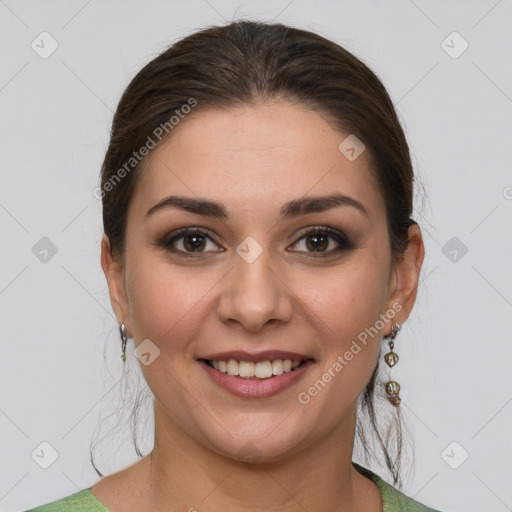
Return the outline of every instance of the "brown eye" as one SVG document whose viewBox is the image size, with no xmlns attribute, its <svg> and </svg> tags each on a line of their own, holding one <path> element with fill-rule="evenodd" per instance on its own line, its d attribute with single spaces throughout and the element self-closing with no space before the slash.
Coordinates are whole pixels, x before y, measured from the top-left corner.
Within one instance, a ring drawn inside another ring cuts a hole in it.
<svg viewBox="0 0 512 512">
<path fill-rule="evenodd" d="M 332 228 L 325 227 L 317 227 L 304 233 L 292 246 L 300 246 L 304 239 L 305 250 L 295 248 L 294 251 L 309 253 L 319 253 L 318 256 L 329 255 L 345 250 L 354 248 L 353 244 L 345 234 Z"/>
<path fill-rule="evenodd" d="M 165 237 L 159 244 L 167 250 L 185 256 L 190 256 L 194 253 L 198 254 L 210 252 L 219 252 L 219 246 L 206 231 L 198 229 L 186 228 Z"/>
<path fill-rule="evenodd" d="M 204 236 L 199 234 L 195 234 L 193 235 L 187 235 L 183 236 L 183 245 L 187 251 L 192 251 L 190 252 L 198 251 L 202 251 L 206 245 L 206 240 Z"/>
<path fill-rule="evenodd" d="M 305 236 L 306 239 L 306 245 L 308 249 L 314 252 L 321 252 L 325 251 L 328 247 L 329 243 L 329 236 L 321 234 L 315 234 L 317 233 Z"/>
</svg>

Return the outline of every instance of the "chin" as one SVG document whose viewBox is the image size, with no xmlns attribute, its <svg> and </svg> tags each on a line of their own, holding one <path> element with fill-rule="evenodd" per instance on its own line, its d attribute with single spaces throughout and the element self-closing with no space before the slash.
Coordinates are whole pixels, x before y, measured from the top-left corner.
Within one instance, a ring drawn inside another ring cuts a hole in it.
<svg viewBox="0 0 512 512">
<path fill-rule="evenodd" d="M 292 419 L 284 414 L 277 421 L 274 415 L 271 421 L 258 420 L 255 416 L 254 421 L 248 420 L 248 414 L 241 415 L 238 430 L 233 424 L 228 432 L 219 427 L 215 429 L 217 435 L 212 436 L 211 423 L 210 428 L 206 436 L 207 445 L 215 451 L 229 458 L 252 464 L 259 464 L 283 460 L 304 448 L 306 444 L 307 426 L 295 424 Z"/>
</svg>

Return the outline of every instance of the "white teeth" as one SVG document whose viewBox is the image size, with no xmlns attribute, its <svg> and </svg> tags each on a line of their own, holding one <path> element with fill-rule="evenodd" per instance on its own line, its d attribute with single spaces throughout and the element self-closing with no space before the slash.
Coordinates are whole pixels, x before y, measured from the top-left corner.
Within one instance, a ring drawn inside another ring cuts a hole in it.
<svg viewBox="0 0 512 512">
<path fill-rule="evenodd" d="M 253 362 L 250 362 L 242 361 L 238 363 L 239 373 L 238 373 L 240 377 L 249 378 L 254 376 L 254 374 L 255 366 Z"/>
<path fill-rule="evenodd" d="M 230 375 L 239 375 L 238 367 L 238 363 L 234 360 L 229 360 L 227 363 L 227 373 Z"/>
<path fill-rule="evenodd" d="M 247 361 L 237 361 L 232 359 L 227 361 L 210 361 L 210 366 L 212 365 L 215 370 L 234 376 L 239 376 L 243 378 L 252 378 L 256 377 L 262 379 L 268 378 L 292 371 L 299 367 L 302 361 L 298 360 L 271 360 L 261 361 L 256 363 Z"/>
<path fill-rule="evenodd" d="M 283 372 L 284 374 L 283 367 L 283 361 L 281 360 L 276 360 L 272 362 L 272 371 L 273 375 L 281 375 Z"/>
<path fill-rule="evenodd" d="M 262 361 L 255 364 L 255 366 L 254 375 L 259 378 L 268 378 L 272 376 L 272 366 L 270 362 L 271 361 Z"/>
</svg>

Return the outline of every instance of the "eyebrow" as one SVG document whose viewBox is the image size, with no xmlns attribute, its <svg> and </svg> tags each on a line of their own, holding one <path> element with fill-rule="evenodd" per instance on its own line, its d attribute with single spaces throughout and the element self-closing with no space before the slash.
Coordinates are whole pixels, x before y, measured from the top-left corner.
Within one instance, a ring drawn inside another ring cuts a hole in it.
<svg viewBox="0 0 512 512">
<path fill-rule="evenodd" d="M 340 194 L 334 194 L 325 196 L 310 196 L 297 199 L 288 202 L 283 205 L 280 211 L 280 220 L 299 216 L 304 214 L 320 212 L 326 211 L 341 206 L 349 206 L 353 207 L 362 213 L 369 217 L 368 209 L 359 201 L 351 197 Z M 205 216 L 222 219 L 227 219 L 229 216 L 228 211 L 224 205 L 216 201 L 199 198 L 192 198 L 184 196 L 177 196 L 173 195 L 163 199 L 149 209 L 145 218 L 165 208 L 177 208 L 192 213 Z"/>
</svg>

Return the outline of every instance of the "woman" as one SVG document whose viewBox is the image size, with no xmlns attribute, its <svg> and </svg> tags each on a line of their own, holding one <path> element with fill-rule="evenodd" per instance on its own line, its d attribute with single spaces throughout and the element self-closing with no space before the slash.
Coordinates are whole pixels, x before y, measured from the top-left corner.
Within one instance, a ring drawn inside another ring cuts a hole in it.
<svg viewBox="0 0 512 512">
<path fill-rule="evenodd" d="M 394 341 L 414 306 L 424 250 L 420 229 L 413 219 L 413 173 L 408 146 L 389 97 L 379 79 L 364 64 L 340 46 L 313 33 L 280 25 L 244 21 L 207 29 L 181 40 L 145 66 L 129 84 L 115 114 L 109 147 L 103 164 L 101 187 L 96 192 L 103 200 L 104 232 L 101 261 L 109 287 L 111 303 L 119 323 L 123 362 L 128 338 L 133 338 L 143 374 L 154 396 L 155 440 L 152 452 L 128 468 L 100 480 L 90 488 L 37 510 L 155 511 L 318 510 L 362 512 L 433 511 L 405 495 L 371 471 L 352 461 L 355 434 L 366 439 L 357 426 L 359 406 L 368 413 L 395 485 L 400 481 L 400 441 L 394 457 L 378 430 L 374 399 L 381 386 L 396 417 L 400 417 L 400 387 L 390 374 L 382 383 L 377 377 L 382 364 L 389 370 L 398 362 Z"/>
</svg>

